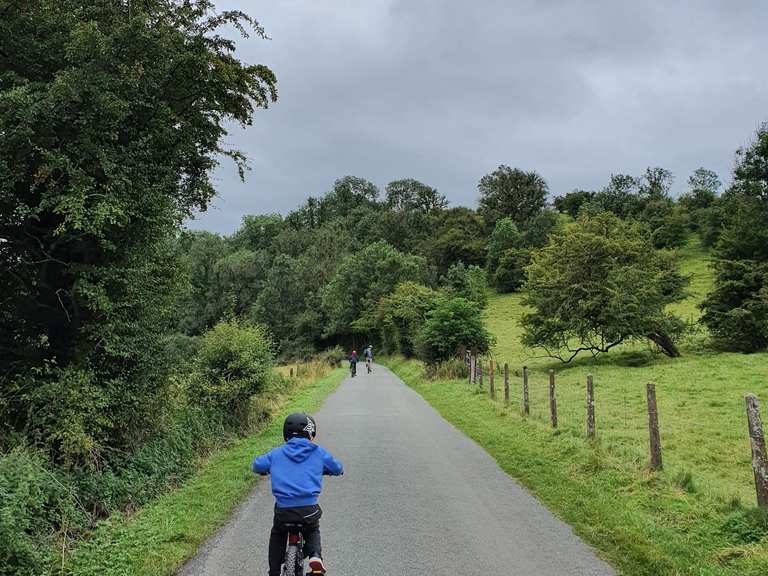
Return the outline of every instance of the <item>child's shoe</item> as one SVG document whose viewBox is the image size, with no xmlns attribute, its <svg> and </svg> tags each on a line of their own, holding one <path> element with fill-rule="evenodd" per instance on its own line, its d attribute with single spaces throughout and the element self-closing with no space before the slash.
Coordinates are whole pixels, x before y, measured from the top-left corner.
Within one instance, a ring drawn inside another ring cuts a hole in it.
<svg viewBox="0 0 768 576">
<path fill-rule="evenodd" d="M 323 562 L 321 558 L 315 556 L 309 559 L 309 566 L 313 573 L 317 573 L 324 574 L 326 571 Z"/>
</svg>

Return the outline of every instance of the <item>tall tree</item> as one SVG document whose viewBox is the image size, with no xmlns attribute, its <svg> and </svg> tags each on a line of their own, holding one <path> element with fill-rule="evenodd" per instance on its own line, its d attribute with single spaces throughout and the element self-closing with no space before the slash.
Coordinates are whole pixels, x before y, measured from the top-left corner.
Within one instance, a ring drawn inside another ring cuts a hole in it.
<svg viewBox="0 0 768 576">
<path fill-rule="evenodd" d="M 702 305 L 704 311 L 703 320 L 719 344 L 728 349 L 750 352 L 768 348 L 768 123 L 758 129 L 754 142 L 748 147 L 738 151 L 733 185 L 723 196 L 723 228 L 715 250 L 715 286 Z"/>
<path fill-rule="evenodd" d="M 347 216 L 353 210 L 359 207 L 370 206 L 377 204 L 380 190 L 371 182 L 363 178 L 352 176 L 345 176 L 335 181 L 332 189 L 322 200 L 320 206 L 321 222 L 328 222 L 334 218 Z"/>
<path fill-rule="evenodd" d="M 211 299 L 217 272 L 216 263 L 227 254 L 228 248 L 225 239 L 216 234 L 203 231 L 182 233 L 178 241 L 183 272 L 186 282 L 178 298 L 177 315 L 177 327 L 181 332 L 192 335 L 196 335 L 213 326 L 220 318 L 211 314 Z"/>
<path fill-rule="evenodd" d="M 448 204 L 447 199 L 435 189 L 414 179 L 403 179 L 391 182 L 387 185 L 385 190 L 387 207 L 394 210 L 407 212 L 414 211 L 428 214 L 446 208 Z"/>
<path fill-rule="evenodd" d="M 689 210 L 703 209 L 707 208 L 713 204 L 717 197 L 722 184 L 717 174 L 702 167 L 695 170 L 688 180 L 689 190 L 680 200 L 688 205 Z"/>
<path fill-rule="evenodd" d="M 669 198 L 672 184 L 674 179 L 671 171 L 660 167 L 648 167 L 645 172 L 642 178 L 638 179 L 640 194 L 649 199 L 665 199 Z"/>
<path fill-rule="evenodd" d="M 594 196 L 596 192 L 581 190 L 574 190 L 562 196 L 556 197 L 553 202 L 554 206 L 559 212 L 568 214 L 575 219 L 577 218 L 582 205 L 590 201 Z"/>
<path fill-rule="evenodd" d="M 551 356 L 568 362 L 584 351 L 595 355 L 606 352 L 626 341 L 650 338 L 668 356 L 679 356 L 674 337 L 683 323 L 665 311 L 666 305 L 683 297 L 683 288 L 687 281 L 677 270 L 676 264 L 669 254 L 654 250 L 646 231 L 640 224 L 623 220 L 607 212 L 592 218 L 583 217 L 564 231 L 553 236 L 549 244 L 534 255 L 533 261 L 527 268 L 526 294 L 524 302 L 534 310 L 521 319 L 524 330 L 523 343 L 542 348 Z"/>
<path fill-rule="evenodd" d="M 362 318 L 357 324 L 357 329 L 367 329 L 369 319 L 373 317 L 378 300 L 384 295 L 392 291 L 399 283 L 407 281 L 423 282 L 427 276 L 427 263 L 422 257 L 404 254 L 383 242 L 377 242 L 366 247 L 360 251 L 345 258 L 340 264 L 335 275 L 322 290 L 322 305 L 328 320 L 326 336 L 351 334 L 354 322 Z"/>
<path fill-rule="evenodd" d="M 438 273 L 445 274 L 452 265 L 460 261 L 468 265 L 483 265 L 485 261 L 485 244 L 484 223 L 482 219 L 475 211 L 465 207 L 455 207 L 440 212 L 434 220 L 432 235 L 424 240 L 419 247 L 419 253 L 425 255 L 431 264 L 435 266 Z"/>
<path fill-rule="evenodd" d="M 94 454 L 106 436 L 119 445 L 133 442 L 152 426 L 149 407 L 163 380 L 155 361 L 162 327 L 171 310 L 175 265 L 167 247 L 180 222 L 195 210 L 205 209 L 215 192 L 208 173 L 223 155 L 234 159 L 242 174 L 244 155 L 220 144 L 229 123 L 251 124 L 253 113 L 276 99 L 276 78 L 266 65 L 246 65 L 235 57 L 235 41 L 216 32 L 224 26 L 265 36 L 258 23 L 239 11 L 216 12 L 208 0 L 123 2 L 108 0 L 32 0 L 25 2 L 2 2 L 0 25 L 0 311 L 0 420 L 16 430 L 59 429 L 48 438 L 54 449 L 75 454 Z M 51 400 L 59 403 L 73 397 L 71 407 L 43 423 L 34 420 Z M 82 377 L 71 378 L 67 396 L 63 396 L 58 371 L 78 371 Z"/>
<path fill-rule="evenodd" d="M 233 245 L 237 248 L 244 248 L 250 250 L 270 250 L 272 246 L 283 227 L 283 218 L 278 214 L 263 214 L 261 215 L 247 215 L 243 217 L 241 226 L 237 231 L 232 238 Z"/>
<path fill-rule="evenodd" d="M 496 221 L 505 217 L 512 218 L 518 226 L 522 226 L 545 206 L 548 193 L 548 187 L 544 179 L 534 171 L 527 172 L 501 164 L 497 169 L 481 178 L 478 187 L 480 194 L 478 211 L 492 229 Z"/>
</svg>

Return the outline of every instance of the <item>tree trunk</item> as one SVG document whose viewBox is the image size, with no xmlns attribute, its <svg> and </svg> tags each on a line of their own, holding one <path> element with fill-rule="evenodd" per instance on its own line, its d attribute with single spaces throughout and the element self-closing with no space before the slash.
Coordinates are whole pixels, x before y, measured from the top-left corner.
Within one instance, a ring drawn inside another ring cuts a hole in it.
<svg viewBox="0 0 768 576">
<path fill-rule="evenodd" d="M 665 355 L 675 358 L 680 357 L 680 353 L 677 347 L 672 340 L 666 333 L 659 331 L 648 333 L 647 337 L 659 347 Z"/>
</svg>

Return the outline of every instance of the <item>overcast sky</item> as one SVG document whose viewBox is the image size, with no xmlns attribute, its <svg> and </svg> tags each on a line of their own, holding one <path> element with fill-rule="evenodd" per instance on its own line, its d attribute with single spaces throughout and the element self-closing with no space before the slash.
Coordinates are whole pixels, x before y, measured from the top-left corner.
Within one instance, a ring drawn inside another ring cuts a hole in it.
<svg viewBox="0 0 768 576">
<path fill-rule="evenodd" d="M 454 205 L 476 205 L 478 179 L 501 163 L 542 174 L 555 196 L 577 188 L 602 188 L 611 173 L 641 174 L 648 165 L 663 166 L 675 173 L 675 193 L 684 191 L 689 174 L 700 165 L 716 171 L 724 182 L 729 182 L 736 148 L 747 143 L 760 122 L 768 119 L 768 1 L 692 1 L 444 0 L 218 0 L 218 9 L 242 8 L 262 23 L 272 40 L 252 38 L 240 42 L 239 56 L 247 62 L 267 64 L 278 76 L 279 101 L 271 107 L 257 112 L 252 128 L 232 130 L 225 143 L 242 148 L 253 167 L 242 184 L 228 161 L 214 173 L 219 195 L 208 211 L 189 226 L 231 234 L 246 213 L 289 212 L 309 196 L 327 192 L 335 179 L 348 174 L 367 178 L 382 188 L 390 181 L 411 176 L 439 189 Z"/>
</svg>

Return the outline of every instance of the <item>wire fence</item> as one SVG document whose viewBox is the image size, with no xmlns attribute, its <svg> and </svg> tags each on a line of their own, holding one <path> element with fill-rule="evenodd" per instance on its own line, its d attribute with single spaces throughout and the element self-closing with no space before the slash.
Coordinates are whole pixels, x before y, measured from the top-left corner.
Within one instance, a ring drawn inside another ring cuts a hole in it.
<svg viewBox="0 0 768 576">
<path fill-rule="evenodd" d="M 753 394 L 747 394 L 740 410 L 746 406 L 747 431 L 743 426 L 716 427 L 707 421 L 707 415 L 702 413 L 700 403 L 688 402 L 685 394 L 672 398 L 657 393 L 654 383 L 603 386 L 590 375 L 582 379 L 569 370 L 561 376 L 555 371 L 529 370 L 525 367 L 514 367 L 494 358 L 468 357 L 469 384 L 526 418 L 550 428 L 553 432 L 583 437 L 587 440 L 595 439 L 628 464 L 644 469 L 659 470 L 665 466 L 664 449 L 676 454 L 684 448 L 676 444 L 714 435 L 713 446 L 685 463 L 704 471 L 737 464 L 743 472 L 738 478 L 746 478 L 751 468 L 758 505 L 768 508 L 768 459 L 758 400 Z M 592 415 L 590 420 L 588 380 L 593 380 Z M 735 445 L 745 445 L 744 452 L 737 457 L 730 453 Z M 689 482 L 692 475 L 681 472 L 681 483 Z M 717 448 L 717 439 L 722 439 L 721 448 Z M 731 403 L 734 399 L 731 394 L 727 400 Z M 664 425 L 670 432 L 664 435 Z M 508 386 L 508 400 L 504 392 Z"/>
</svg>

